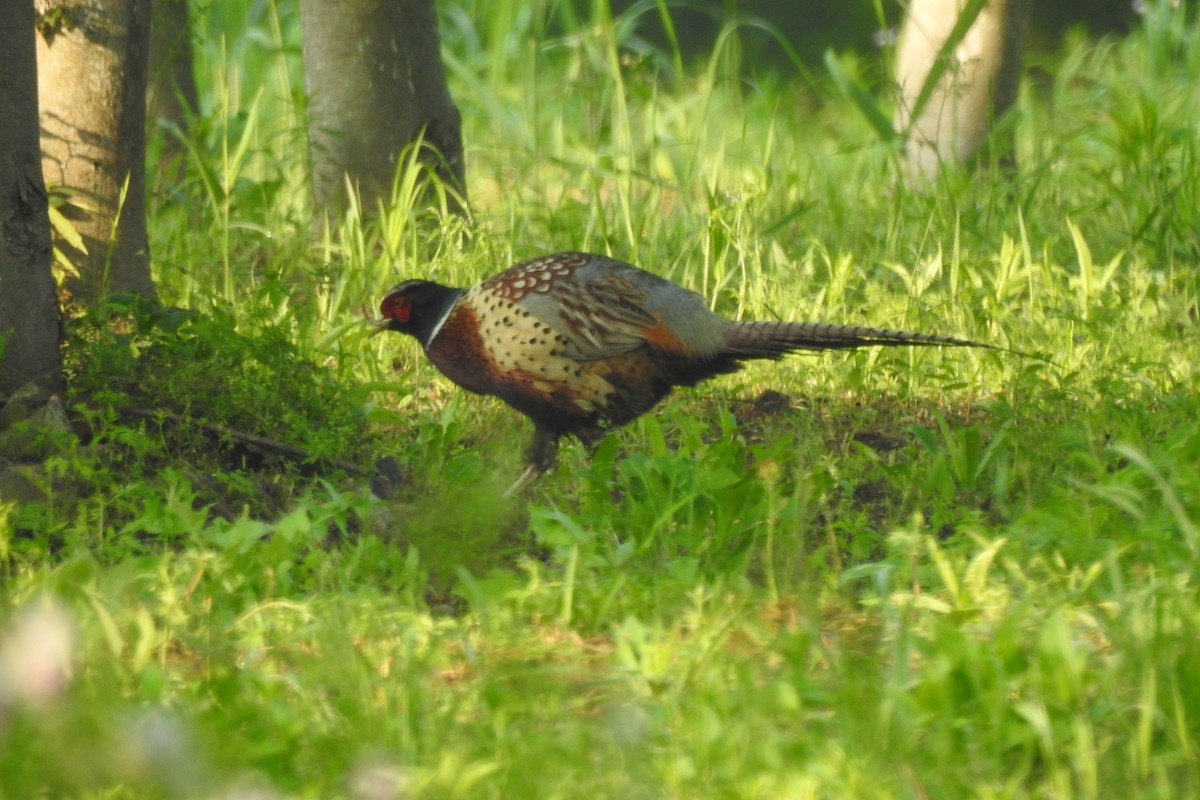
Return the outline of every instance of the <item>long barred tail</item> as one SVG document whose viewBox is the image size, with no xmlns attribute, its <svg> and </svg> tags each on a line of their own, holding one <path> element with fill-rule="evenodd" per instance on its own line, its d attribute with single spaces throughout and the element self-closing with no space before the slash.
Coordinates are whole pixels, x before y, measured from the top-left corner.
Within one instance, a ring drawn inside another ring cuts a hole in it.
<svg viewBox="0 0 1200 800">
<path fill-rule="evenodd" d="M 1001 349 L 992 345 L 940 335 L 858 326 L 816 323 L 766 322 L 738 322 L 728 329 L 725 342 L 725 354 L 738 358 L 777 358 L 792 351 L 813 350 L 848 349 L 873 346 L 950 346 Z"/>
</svg>

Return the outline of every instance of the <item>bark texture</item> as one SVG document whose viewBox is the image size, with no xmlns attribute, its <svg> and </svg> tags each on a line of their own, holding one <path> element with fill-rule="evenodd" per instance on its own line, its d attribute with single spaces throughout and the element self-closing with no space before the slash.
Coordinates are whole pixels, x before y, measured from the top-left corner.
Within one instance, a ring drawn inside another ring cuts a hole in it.
<svg viewBox="0 0 1200 800">
<path fill-rule="evenodd" d="M 31 380 L 52 391 L 62 387 L 62 369 L 59 336 L 59 315 L 51 269 L 50 229 L 39 152 L 36 61 L 34 39 L 34 9 L 29 0 L 0 0 L 0 46 L 5 68 L 0 87 L 0 177 L 0 340 L 0 394 L 9 394 Z"/>
<path fill-rule="evenodd" d="M 333 212 L 345 207 L 345 176 L 359 187 L 366 208 L 388 198 L 399 154 L 422 135 L 442 179 L 463 193 L 465 187 L 460 115 L 450 96 L 440 52 L 436 13 L 433 0 L 345 0 L 335 3 L 324 0 L 301 0 L 306 87 L 310 98 L 309 136 L 312 153 L 315 194 L 318 204 Z"/>
<path fill-rule="evenodd" d="M 994 121 L 1012 104 L 1017 94 L 1028 7 L 1027 0 L 990 0 L 953 52 L 952 59 L 925 106 L 919 110 L 914 108 L 926 79 L 957 22 L 966 0 L 911 0 L 902 34 L 896 69 L 901 95 L 895 123 L 900 131 L 912 126 L 905 151 L 910 174 L 933 179 L 944 165 L 960 165 L 969 160 L 988 137 Z"/>
<path fill-rule="evenodd" d="M 89 304 L 110 291 L 134 291 L 153 297 L 146 230 L 145 197 L 146 88 L 151 0 L 35 0 L 41 16 L 37 41 L 43 169 L 48 186 L 64 189 L 74 200 L 62 209 L 71 218 L 87 249 L 86 255 L 62 241 L 56 243 L 78 269 L 79 277 L 68 282 L 68 293 Z"/>
</svg>

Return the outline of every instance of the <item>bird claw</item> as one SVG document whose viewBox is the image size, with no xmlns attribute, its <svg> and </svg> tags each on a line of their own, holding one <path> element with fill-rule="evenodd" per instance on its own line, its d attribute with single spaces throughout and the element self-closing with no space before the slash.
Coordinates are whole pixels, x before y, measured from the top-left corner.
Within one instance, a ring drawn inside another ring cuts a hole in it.
<svg viewBox="0 0 1200 800">
<path fill-rule="evenodd" d="M 522 490 L 537 477 L 553 468 L 556 462 L 559 433 L 535 424 L 534 437 L 527 455 L 527 467 L 514 483 L 502 495 L 507 498 L 516 494 Z"/>
<path fill-rule="evenodd" d="M 507 498 L 516 495 L 535 479 L 542 471 L 534 464 L 530 464 L 512 485 L 503 493 L 503 497 Z"/>
</svg>

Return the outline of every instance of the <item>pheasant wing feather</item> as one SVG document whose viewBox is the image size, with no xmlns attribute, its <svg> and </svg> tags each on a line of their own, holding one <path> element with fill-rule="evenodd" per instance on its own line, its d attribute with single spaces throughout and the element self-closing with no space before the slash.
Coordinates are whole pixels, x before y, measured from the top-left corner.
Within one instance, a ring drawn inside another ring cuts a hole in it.
<svg viewBox="0 0 1200 800">
<path fill-rule="evenodd" d="M 573 275 L 558 282 L 552 296 L 541 294 L 529 294 L 522 301 L 525 307 L 562 337 L 562 355 L 581 361 L 596 361 L 615 357 L 646 345 L 645 330 L 658 324 L 659 320 L 646 306 L 648 296 L 640 287 L 620 277 L 608 275 L 584 281 Z"/>
</svg>

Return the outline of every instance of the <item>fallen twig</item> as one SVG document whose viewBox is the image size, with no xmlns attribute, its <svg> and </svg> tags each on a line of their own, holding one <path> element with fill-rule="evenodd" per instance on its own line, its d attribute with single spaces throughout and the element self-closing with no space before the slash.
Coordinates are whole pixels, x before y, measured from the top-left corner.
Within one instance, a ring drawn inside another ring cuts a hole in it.
<svg viewBox="0 0 1200 800">
<path fill-rule="evenodd" d="M 133 407 L 123 409 L 122 413 L 139 418 L 158 421 L 168 421 L 178 425 L 192 425 L 216 436 L 225 438 L 294 460 L 303 461 L 320 461 L 354 475 L 364 476 L 368 473 L 357 464 L 330 456 L 315 456 L 309 451 L 299 446 L 270 439 L 251 433 L 199 420 L 176 413 L 161 410 Z"/>
</svg>

